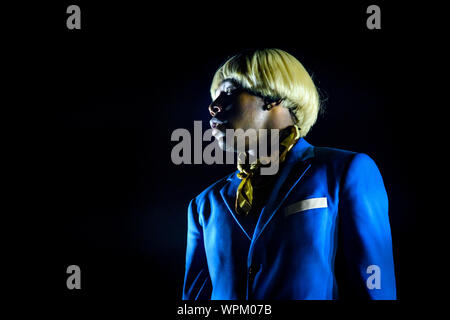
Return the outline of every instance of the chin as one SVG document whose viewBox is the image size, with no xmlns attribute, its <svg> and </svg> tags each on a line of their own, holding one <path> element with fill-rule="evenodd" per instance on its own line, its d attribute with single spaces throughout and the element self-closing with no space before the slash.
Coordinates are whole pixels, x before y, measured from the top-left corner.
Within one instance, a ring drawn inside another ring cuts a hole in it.
<svg viewBox="0 0 450 320">
<path fill-rule="evenodd" d="M 222 136 L 220 137 L 216 137 L 216 139 L 220 148 L 224 151 L 227 152 L 234 152 L 236 151 L 234 147 L 234 145 L 231 145 L 227 144 L 225 137 L 226 136 Z"/>
<path fill-rule="evenodd" d="M 218 144 L 221 149 L 226 152 L 230 152 L 234 151 L 233 148 L 234 150 L 233 146 L 231 146 L 227 145 L 223 138 L 219 139 L 218 140 Z"/>
</svg>

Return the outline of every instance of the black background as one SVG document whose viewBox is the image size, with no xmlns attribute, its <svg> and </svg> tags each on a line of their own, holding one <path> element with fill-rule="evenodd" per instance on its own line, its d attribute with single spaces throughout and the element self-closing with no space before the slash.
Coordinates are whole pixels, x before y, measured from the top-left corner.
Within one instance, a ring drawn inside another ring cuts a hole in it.
<svg viewBox="0 0 450 320">
<path fill-rule="evenodd" d="M 208 125 L 209 86 L 215 71 L 226 58 L 246 48 L 273 47 L 284 49 L 297 57 L 311 74 L 323 97 L 324 112 L 305 139 L 313 145 L 339 148 L 366 153 L 373 158 L 381 170 L 389 196 L 390 214 L 396 270 L 399 306 L 427 298 L 427 276 L 418 276 L 428 263 L 424 255 L 423 233 L 419 232 L 424 210 L 422 184 L 426 174 L 421 168 L 424 139 L 417 125 L 422 116 L 421 102 L 415 94 L 420 89 L 415 77 L 418 71 L 414 67 L 419 51 L 428 40 L 412 7 L 376 2 L 382 9 L 382 30 L 366 29 L 366 8 L 372 2 L 346 3 L 309 3 L 257 2 L 244 4 L 232 2 L 205 4 L 188 2 L 157 5 L 107 2 L 94 4 L 84 1 L 64 2 L 45 6 L 45 19 L 41 17 L 26 50 L 22 51 L 27 77 L 20 79 L 21 83 L 30 84 L 32 89 L 16 97 L 19 102 L 32 98 L 33 104 L 27 103 L 25 122 L 28 158 L 24 161 L 30 180 L 26 187 L 32 194 L 26 200 L 33 208 L 25 228 L 31 227 L 32 238 L 20 253 L 29 262 L 38 261 L 44 275 L 36 288 L 58 303 L 78 304 L 111 299 L 124 300 L 145 299 L 150 307 L 169 305 L 167 312 L 171 314 L 180 299 L 183 280 L 186 239 L 186 210 L 189 201 L 210 184 L 235 169 L 229 165 L 173 165 L 169 154 L 175 143 L 170 141 L 172 130 L 183 127 L 193 132 L 193 120 L 203 120 L 205 130 Z M 69 291 L 66 287 L 66 267 L 72 264 L 80 265 L 82 272 L 82 291 Z M 81 9 L 82 30 L 67 30 L 65 9 L 71 4 L 78 4 Z"/>
</svg>

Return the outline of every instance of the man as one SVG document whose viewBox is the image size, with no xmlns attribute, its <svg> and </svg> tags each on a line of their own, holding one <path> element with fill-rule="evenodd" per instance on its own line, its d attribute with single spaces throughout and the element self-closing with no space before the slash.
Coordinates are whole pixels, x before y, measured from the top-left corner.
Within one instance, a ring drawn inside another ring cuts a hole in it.
<svg viewBox="0 0 450 320">
<path fill-rule="evenodd" d="M 278 49 L 248 51 L 234 56 L 218 69 L 213 79 L 211 90 L 213 101 L 209 107 L 213 134 L 224 150 L 235 151 L 247 158 L 258 153 L 253 148 L 263 138 L 273 141 L 270 134 L 247 138 L 243 148 L 237 150 L 235 138 L 229 139 L 225 133 L 227 129 L 272 132 L 279 129 L 279 150 L 271 153 L 270 161 L 279 163 L 278 173 L 264 176 L 261 172 L 268 164 L 260 160 L 238 164 L 238 171 L 216 182 L 191 201 L 188 210 L 188 230 L 183 299 L 296 299 L 312 299 L 317 300 L 347 298 L 376 299 L 396 299 L 396 291 L 388 210 L 388 200 L 381 175 L 373 160 L 366 155 L 342 150 L 312 146 L 304 138 L 316 120 L 319 109 L 319 97 L 314 83 L 300 62 L 290 54 Z"/>
</svg>

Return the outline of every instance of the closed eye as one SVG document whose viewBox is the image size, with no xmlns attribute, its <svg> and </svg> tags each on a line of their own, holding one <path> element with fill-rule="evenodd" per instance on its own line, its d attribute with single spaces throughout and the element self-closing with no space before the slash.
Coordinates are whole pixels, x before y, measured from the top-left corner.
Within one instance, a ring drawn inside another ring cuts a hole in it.
<svg viewBox="0 0 450 320">
<path fill-rule="evenodd" d="M 220 85 L 218 89 L 219 93 L 218 97 L 222 95 L 223 96 L 232 96 L 239 93 L 241 88 L 241 87 L 236 84 L 235 83 L 235 82 L 229 79 L 226 80 L 225 79 L 221 85 Z"/>
<path fill-rule="evenodd" d="M 224 91 L 227 96 L 231 96 L 232 95 L 237 94 L 241 91 L 239 87 L 230 86 L 226 88 L 225 87 Z"/>
</svg>

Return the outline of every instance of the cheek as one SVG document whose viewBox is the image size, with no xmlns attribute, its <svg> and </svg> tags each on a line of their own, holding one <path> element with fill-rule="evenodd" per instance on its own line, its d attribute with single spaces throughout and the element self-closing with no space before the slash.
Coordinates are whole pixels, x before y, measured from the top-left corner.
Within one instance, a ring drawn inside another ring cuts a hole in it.
<svg viewBox="0 0 450 320">
<path fill-rule="evenodd" d="M 251 96 L 241 95 L 236 101 L 236 112 L 235 116 L 236 124 L 238 124 L 244 129 L 251 128 L 255 127 L 255 123 L 259 122 L 261 117 L 260 112 L 260 107 L 258 103 L 255 98 Z"/>
</svg>

